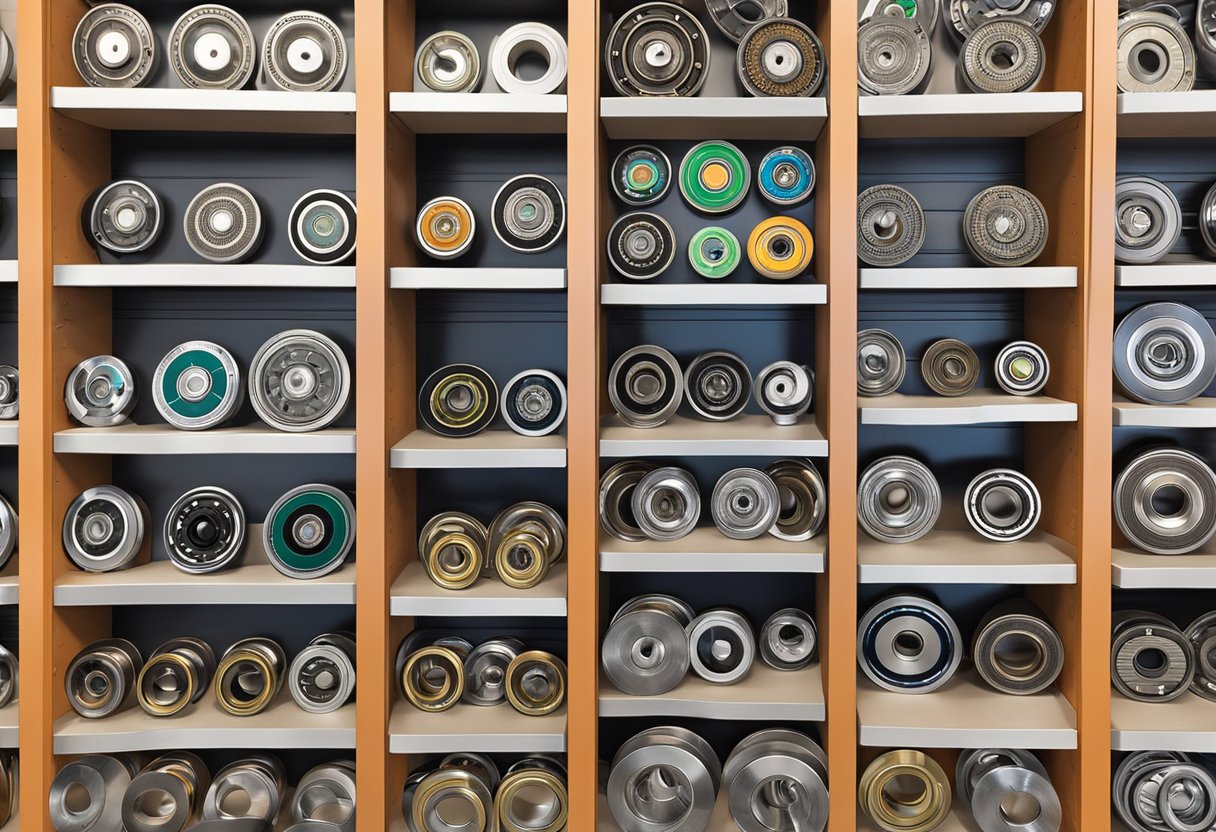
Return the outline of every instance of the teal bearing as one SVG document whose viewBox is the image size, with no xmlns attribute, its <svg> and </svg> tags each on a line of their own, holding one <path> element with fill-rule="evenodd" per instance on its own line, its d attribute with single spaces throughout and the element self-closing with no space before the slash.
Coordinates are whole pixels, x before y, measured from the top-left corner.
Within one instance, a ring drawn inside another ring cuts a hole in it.
<svg viewBox="0 0 1216 832">
<path fill-rule="evenodd" d="M 747 159 L 739 148 L 729 142 L 718 140 L 711 140 L 696 145 L 686 154 L 681 164 L 679 174 L 679 187 L 684 198 L 694 209 L 711 214 L 727 212 L 738 206 L 745 198 L 750 187 L 751 171 Z"/>
<path fill-rule="evenodd" d="M 725 278 L 734 272 L 741 259 L 741 247 L 738 239 L 731 231 L 722 227 L 711 226 L 700 230 L 689 240 L 688 255 L 691 266 L 702 277 L 717 279 Z"/>
<path fill-rule="evenodd" d="M 792 146 L 781 146 L 767 153 L 759 164 L 757 177 L 761 194 L 769 201 L 778 205 L 787 206 L 801 203 L 811 195 L 815 182 L 815 169 L 812 159 L 806 151 Z"/>
<path fill-rule="evenodd" d="M 154 373 L 153 395 L 156 408 L 163 418 L 174 427 L 185 430 L 204 430 L 224 423 L 238 411 L 243 401 L 243 388 L 240 382 L 240 371 L 233 356 L 224 348 L 211 342 L 199 340 L 181 343 L 162 358 Z"/>
<path fill-rule="evenodd" d="M 353 545 L 355 533 L 355 515 L 353 502 L 344 492 L 327 484 L 307 484 L 292 489 L 277 500 L 268 512 L 263 527 L 263 541 L 268 560 L 279 572 L 290 577 L 306 579 L 320 577 L 336 570 L 343 564 Z"/>
</svg>

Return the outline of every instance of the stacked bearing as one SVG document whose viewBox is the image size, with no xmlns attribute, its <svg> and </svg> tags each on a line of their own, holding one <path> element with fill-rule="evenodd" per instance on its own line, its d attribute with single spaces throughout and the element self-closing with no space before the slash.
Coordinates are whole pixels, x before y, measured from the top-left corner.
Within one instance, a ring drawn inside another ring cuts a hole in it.
<svg viewBox="0 0 1216 832">
<path fill-rule="evenodd" d="M 488 92 L 482 88 L 484 77 L 487 73 L 500 93 L 538 95 L 562 92 L 566 81 L 568 58 L 567 45 L 562 35 L 550 26 L 537 22 L 521 22 L 510 26 L 494 37 L 490 47 L 488 66 L 484 71 L 481 54 L 474 40 L 466 34 L 452 30 L 443 30 L 427 36 L 417 47 L 414 62 L 415 76 L 421 87 L 433 92 L 450 93 Z M 545 67 L 538 75 L 520 70 L 528 60 L 539 62 Z"/>
<path fill-rule="evenodd" d="M 895 335 L 883 329 L 867 329 L 859 332 L 857 342 L 857 392 L 860 397 L 880 397 L 897 392 L 906 375 L 907 358 L 903 345 Z M 935 394 L 947 397 L 965 396 L 977 387 L 980 377 L 980 361 L 974 349 L 958 339 L 943 339 L 930 343 L 921 359 L 921 373 L 924 383 Z M 1050 377 L 1050 363 L 1045 351 L 1035 343 L 1028 341 L 1015 341 L 1004 346 L 997 354 L 993 369 L 995 380 L 1002 390 L 1013 396 L 1032 396 L 1042 391 Z"/>
<path fill-rule="evenodd" d="M 567 533 L 563 517 L 550 507 L 537 501 L 525 501 L 508 506 L 497 514 L 488 526 L 465 512 L 449 511 L 435 515 L 423 526 L 418 543 L 418 557 L 426 574 L 436 585 L 449 590 L 460 590 L 472 587 L 483 577 L 496 577 L 509 587 L 522 590 L 536 586 L 546 578 L 553 566 L 565 558 Z"/>
<path fill-rule="evenodd" d="M 460 439 L 476 435 L 491 427 L 499 413 L 509 429 L 520 435 L 534 437 L 547 435 L 558 430 L 564 422 L 567 405 L 567 394 L 563 380 L 549 370 L 529 369 L 510 377 L 500 395 L 499 387 L 489 372 L 474 364 L 450 364 L 435 370 L 423 381 L 418 393 L 419 416 L 424 428 L 440 436 Z"/>
<path fill-rule="evenodd" d="M 1195 46 L 1176 9 L 1164 4 L 1151 4 L 1147 7 L 1130 10 L 1120 15 L 1116 47 L 1117 59 L 1117 84 L 1120 92 L 1181 92 L 1191 90 L 1195 84 L 1197 72 Z M 1211 37 L 1202 25 L 1196 25 L 1196 40 L 1201 44 L 1206 68 L 1211 66 Z"/>
<path fill-rule="evenodd" d="M 494 760 L 482 754 L 456 752 L 412 772 L 406 781 L 402 797 L 402 812 L 408 832 L 441 832 L 501 830 L 505 832 L 562 832 L 567 829 L 569 810 L 566 767 L 563 759 L 551 755 L 535 754 L 523 757 L 501 772 Z M 459 824 L 448 821 L 449 816 L 468 820 Z"/>
<path fill-rule="evenodd" d="M 1216 676 L 1213 665 L 1213 616 L 1209 614 L 1200 617 L 1184 630 L 1163 616 L 1144 610 L 1116 611 L 1113 620 L 1111 656 L 1111 674 L 1113 687 L 1127 698 L 1144 702 L 1169 702 L 1191 691 L 1208 699 L 1214 699 L 1213 680 Z"/>
<path fill-rule="evenodd" d="M 1138 751 L 1123 757 L 1115 770 L 1112 786 L 1113 806 L 1117 815 L 1129 829 L 1156 832 L 1187 832 L 1191 830 L 1210 830 L 1216 822 L 1216 768 L 1209 756 L 1170 751 Z"/>
<path fill-rule="evenodd" d="M 1182 449 L 1170 447 L 1155 447 L 1139 452 L 1124 466 L 1115 481 L 1113 503 L 1115 521 L 1126 540 L 1139 549 L 1156 555 L 1181 555 L 1196 551 L 1208 543 L 1216 533 L 1216 472 L 1198 455 Z"/>
<path fill-rule="evenodd" d="M 524 254 L 535 254 L 549 250 L 562 238 L 566 225 L 566 205 L 560 186 L 549 177 L 539 174 L 522 174 L 509 179 L 497 191 L 490 207 L 492 228 L 500 243 L 509 249 Z M 440 260 L 454 259 L 469 252 L 475 240 L 476 216 L 467 201 L 453 195 L 444 195 L 430 199 L 419 208 L 414 225 L 414 238 L 420 250 L 430 257 Z"/>
</svg>

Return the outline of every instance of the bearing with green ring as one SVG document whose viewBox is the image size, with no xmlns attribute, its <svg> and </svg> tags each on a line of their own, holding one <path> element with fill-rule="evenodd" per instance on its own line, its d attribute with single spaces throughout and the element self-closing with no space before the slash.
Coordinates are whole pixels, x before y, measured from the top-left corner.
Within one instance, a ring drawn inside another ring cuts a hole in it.
<svg viewBox="0 0 1216 832">
<path fill-rule="evenodd" d="M 263 526 L 263 542 L 268 559 L 277 570 L 288 577 L 308 579 L 326 575 L 342 566 L 353 545 L 355 533 L 355 515 L 353 502 L 344 492 L 330 485 L 315 483 L 296 487 L 279 498 L 269 510 Z"/>
<path fill-rule="evenodd" d="M 724 227 L 710 226 L 697 231 L 689 242 L 688 255 L 691 266 L 700 276 L 712 279 L 720 279 L 729 276 L 737 267 L 741 259 L 741 249 L 739 241 L 733 233 Z"/>
<path fill-rule="evenodd" d="M 174 427 L 185 430 L 202 430 L 218 426 L 232 417 L 240 408 L 244 398 L 239 368 L 232 354 L 223 347 L 209 341 L 197 340 L 179 344 L 163 357 L 156 368 L 152 385 L 155 406 L 162 417 Z"/>
<path fill-rule="evenodd" d="M 725 213 L 737 207 L 747 196 L 751 181 L 751 170 L 748 161 L 741 150 L 731 142 L 712 140 L 698 144 L 688 151 L 681 163 L 679 174 L 679 187 L 684 199 L 696 210 L 709 214 Z"/>
</svg>

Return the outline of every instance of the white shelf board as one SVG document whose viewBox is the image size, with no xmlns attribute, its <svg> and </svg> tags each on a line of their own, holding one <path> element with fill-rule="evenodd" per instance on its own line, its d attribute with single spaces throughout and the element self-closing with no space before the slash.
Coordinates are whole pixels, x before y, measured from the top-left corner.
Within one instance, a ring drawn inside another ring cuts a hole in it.
<svg viewBox="0 0 1216 832">
<path fill-rule="evenodd" d="M 390 616 L 565 616 L 567 612 L 566 588 L 567 584 L 567 565 L 563 562 L 554 565 L 544 580 L 536 586 L 525 590 L 512 589 L 495 577 L 484 577 L 471 587 L 463 590 L 450 590 L 439 587 L 427 577 L 421 563 L 415 559 L 410 561 L 392 585 L 390 592 Z"/>
<path fill-rule="evenodd" d="M 859 677 L 857 695 L 861 745 L 882 747 L 953 748 L 1006 747 L 1028 749 L 1072 749 L 1077 747 L 1076 715 L 1071 705 L 1060 691 L 1054 687 L 1037 694 L 1022 696 L 1001 693 L 985 685 L 972 670 L 958 674 L 943 687 L 930 693 L 917 695 L 882 690 L 863 677 Z"/>
<path fill-rule="evenodd" d="M 13 701 L 0 709 L 0 748 L 18 748 L 18 714 L 19 702 Z"/>
<path fill-rule="evenodd" d="M 766 414 L 747 414 L 725 422 L 714 422 L 678 416 L 655 428 L 636 428 L 628 426 L 616 415 L 603 419 L 600 436 L 600 454 L 605 457 L 696 455 L 707 456 L 799 456 L 824 457 L 828 455 L 828 443 L 815 423 L 813 414 L 806 415 L 794 426 L 777 426 Z"/>
<path fill-rule="evenodd" d="M 791 97 L 601 97 L 600 102 L 600 118 L 610 139 L 761 139 L 784 140 L 796 135 L 801 141 L 815 141 L 827 120 L 826 99 Z"/>
<path fill-rule="evenodd" d="M 1210 544 L 1192 553 L 1184 555 L 1153 555 L 1130 546 L 1114 549 L 1112 553 L 1112 586 L 1125 588 L 1216 589 L 1216 544 Z"/>
<path fill-rule="evenodd" d="M 11 150 L 16 148 L 17 134 L 17 105 L 0 106 L 0 150 Z"/>
<path fill-rule="evenodd" d="M 1158 750 L 1163 749 L 1185 752 L 1201 752 L 1216 753 L 1216 702 L 1206 700 L 1190 692 L 1175 700 L 1167 702 L 1140 702 L 1129 699 L 1112 689 L 1111 734 L 1112 749 L 1120 751 Z"/>
<path fill-rule="evenodd" d="M 1175 405 L 1157 405 L 1134 402 L 1115 395 L 1113 407 L 1113 425 L 1119 426 L 1177 428 L 1216 428 L 1216 397 L 1202 396 L 1187 403 Z"/>
<path fill-rule="evenodd" d="M 1077 404 L 1041 395 L 1026 397 L 1013 396 L 1002 391 L 977 389 L 963 396 L 949 397 L 934 395 L 906 395 L 897 393 L 879 397 L 858 397 L 858 407 L 862 424 L 873 425 L 972 425 L 996 423 L 1072 422 L 1077 420 Z"/>
<path fill-rule="evenodd" d="M 208 690 L 201 700 L 179 716 L 153 718 L 136 705 L 102 719 L 86 719 L 71 711 L 54 722 L 53 751 L 57 754 L 85 754 L 166 749 L 257 748 L 280 749 L 316 748 L 353 749 L 355 745 L 355 705 L 351 703 L 330 714 L 311 714 L 299 708 L 287 692 L 283 692 L 270 708 L 253 717 L 241 717 L 228 714 L 220 708 L 213 692 Z"/>
<path fill-rule="evenodd" d="M 566 748 L 567 709 L 564 705 L 552 713 L 542 716 L 527 716 L 516 711 L 507 703 L 487 707 L 461 703 L 442 713 L 428 713 L 418 710 L 401 698 L 394 703 L 389 723 L 389 753 L 418 754 L 438 754 L 456 752 L 510 753 L 564 752 Z"/>
<path fill-rule="evenodd" d="M 479 290 L 564 290 L 567 285 L 567 270 L 563 268 L 496 268 L 396 267 L 390 269 L 390 287 L 394 289 Z"/>
<path fill-rule="evenodd" d="M 1043 288 L 1074 288 L 1077 284 L 1077 267 L 1039 266 L 1017 267 L 978 267 L 936 268 L 902 267 L 881 268 L 863 267 L 859 269 L 859 288 L 866 289 L 912 290 L 917 289 L 941 290 Z"/>
<path fill-rule="evenodd" d="M 963 804 L 962 800 L 956 797 L 953 801 L 950 812 L 944 820 L 938 826 L 934 827 L 934 832 L 982 832 L 969 808 Z M 859 810 L 857 817 L 856 832 L 882 832 L 881 828 L 871 819 Z M 953 781 L 953 772 L 949 777 Z"/>
<path fill-rule="evenodd" d="M 0 421 L 0 446 L 4 446 L 9 447 L 18 445 L 19 428 L 17 420 L 9 420 L 5 421 Z"/>
<path fill-rule="evenodd" d="M 860 136 L 864 138 L 981 137 L 1027 137 L 1081 112 L 1083 95 L 1079 92 L 1055 92 L 1029 92 L 998 94 L 944 94 L 859 97 Z"/>
<path fill-rule="evenodd" d="M 77 120 L 106 129 L 291 133 L 310 134 L 354 134 L 356 97 L 354 92 L 303 92 L 248 90 L 206 90 L 141 87 L 137 88 L 101 88 L 65 86 L 51 89 L 51 106 Z"/>
<path fill-rule="evenodd" d="M 599 715 L 603 717 L 641 717 L 653 716 L 741 720 L 781 720 L 822 721 L 827 717 L 820 667 L 816 665 L 797 671 L 778 671 L 757 660 L 749 675 L 735 685 L 713 685 L 691 673 L 673 690 L 657 696 L 635 696 L 618 691 L 602 675 L 599 684 Z"/>
<path fill-rule="evenodd" d="M 630 283 L 610 283 L 601 285 L 601 303 L 605 305 L 696 306 L 726 305 L 730 306 L 773 305 L 814 305 L 827 303 L 827 288 L 825 284 L 811 283 L 784 284 L 779 282 L 753 283 L 724 283 L 711 281 L 695 283 L 656 283 L 643 281 Z"/>
<path fill-rule="evenodd" d="M 1115 286 L 1120 287 L 1161 287 L 1206 286 L 1216 285 L 1216 262 L 1191 260 L 1183 261 L 1172 261 L 1164 260 L 1154 264 L 1137 266 L 1125 265 L 1115 265 Z"/>
<path fill-rule="evenodd" d="M 508 430 L 493 429 L 467 438 L 451 438 L 438 436 L 425 430 L 415 430 L 393 446 L 390 452 L 391 468 L 563 468 L 566 464 L 566 436 L 560 433 L 539 437 L 523 436 Z"/>
<path fill-rule="evenodd" d="M 277 288 L 355 288 L 355 266 L 319 266 L 303 264 L 243 264 L 231 265 L 188 263 L 184 264 L 149 264 L 127 265 L 103 264 L 59 265 L 53 266 L 53 285 L 80 287 L 209 287 L 232 288 L 264 287 Z"/>
<path fill-rule="evenodd" d="M 1117 134 L 1120 138 L 1137 137 L 1216 137 L 1216 90 L 1193 90 L 1184 92 L 1154 93 L 1122 93 L 1117 96 Z"/>
<path fill-rule="evenodd" d="M 875 540 L 858 531 L 858 582 L 865 584 L 899 583 L 974 584 L 1074 584 L 1078 580 L 1072 545 L 1038 530 L 1019 542 L 1000 543 L 988 540 L 972 530 L 936 529 L 919 540 L 904 544 L 890 544 Z"/>
<path fill-rule="evenodd" d="M 19 271 L 18 262 L 15 258 L 11 260 L 0 260 L 0 283 L 14 283 L 18 282 Z"/>
<path fill-rule="evenodd" d="M 10 558 L 4 569 L 0 571 L 0 605 L 18 604 L 19 596 L 19 579 L 18 575 L 19 563 L 19 553 L 14 553 Z"/>
<path fill-rule="evenodd" d="M 55 432 L 53 443 L 55 452 L 63 453 L 142 455 L 232 454 L 353 454 L 355 450 L 355 433 L 353 428 L 333 428 L 310 433 L 294 433 L 279 431 L 262 424 L 198 431 L 179 430 L 166 424 L 143 425 L 125 424 L 113 427 L 81 427 Z"/>
<path fill-rule="evenodd" d="M 676 541 L 664 542 L 656 541 L 626 542 L 602 533 L 600 537 L 600 570 L 604 572 L 668 572 L 691 573 L 720 572 L 765 572 L 820 573 L 824 571 L 826 536 L 821 534 L 805 542 L 784 541 L 767 534 L 753 540 L 736 540 L 726 537 L 713 526 L 700 526 L 687 536 Z"/>
<path fill-rule="evenodd" d="M 448 93 L 424 92 L 392 92 L 389 96 L 389 110 L 414 133 L 454 133 L 525 134 L 562 133 L 566 132 L 567 96 L 562 94 Z"/>
</svg>

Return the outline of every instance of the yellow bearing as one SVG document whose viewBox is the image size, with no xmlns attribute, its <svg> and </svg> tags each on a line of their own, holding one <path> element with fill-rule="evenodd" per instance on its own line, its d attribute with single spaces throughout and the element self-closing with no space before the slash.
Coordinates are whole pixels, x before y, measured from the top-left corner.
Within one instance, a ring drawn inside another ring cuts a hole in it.
<svg viewBox="0 0 1216 832">
<path fill-rule="evenodd" d="M 472 375 L 463 373 L 454 373 L 440 380 L 429 399 L 430 411 L 441 425 L 452 430 L 459 430 L 480 421 L 489 407 L 491 395 L 480 379 Z M 470 391 L 473 399 L 469 408 L 463 412 L 453 413 L 448 408 L 448 398 L 452 391 L 460 388 L 465 388 Z"/>
<path fill-rule="evenodd" d="M 452 590 L 464 589 L 474 584 L 487 569 L 486 545 L 487 537 L 485 526 L 469 515 L 459 512 L 447 512 L 436 516 L 426 523 L 419 537 L 419 557 L 430 579 L 439 586 Z"/>
<path fill-rule="evenodd" d="M 561 832 L 567 828 L 568 814 L 568 793 L 566 783 L 550 771 L 538 769 L 523 769 L 507 774 L 499 786 L 495 799 L 495 812 L 501 832 Z M 546 814 L 545 822 L 542 826 L 530 818 L 525 826 L 511 810 L 513 803 L 526 790 L 546 791 L 553 795 L 554 808 Z"/>
<path fill-rule="evenodd" d="M 410 654 L 403 665 L 401 682 L 404 694 L 409 702 L 419 709 L 428 712 L 440 712 L 450 709 L 461 699 L 465 684 L 463 668 L 463 657 L 450 648 L 431 645 L 417 650 Z"/>
<path fill-rule="evenodd" d="M 193 665 L 185 658 L 177 653 L 167 652 L 156 656 L 147 662 L 140 671 L 136 687 L 138 702 L 147 713 L 154 716 L 168 716 L 178 713 L 190 704 L 194 697 L 198 682 Z M 154 674 L 158 667 L 166 669 L 185 681 L 186 685 L 184 689 L 176 691 L 179 697 L 169 704 L 161 704 L 149 698 L 147 685 L 153 684 Z M 171 667 L 164 668 L 165 664 Z"/>
<path fill-rule="evenodd" d="M 236 649 L 224 656 L 217 668 L 214 688 L 218 703 L 224 711 L 237 716 L 249 716 L 257 714 L 266 709 L 273 701 L 281 686 L 280 669 L 259 651 L 248 649 Z M 241 679 L 255 673 L 263 680 L 262 688 L 248 699 L 238 697 L 233 692 L 239 687 L 244 694 L 249 692 L 242 685 Z"/>
<path fill-rule="evenodd" d="M 866 768 L 859 781 L 858 800 L 863 810 L 881 828 L 890 832 L 927 832 L 936 828 L 948 816 L 951 806 L 951 789 L 945 772 L 937 762 L 918 750 L 897 750 L 880 755 Z M 903 785 L 907 780 L 898 778 L 910 778 L 918 784 L 918 788 L 908 789 Z"/>
<path fill-rule="evenodd" d="M 749 260 L 754 269 L 762 276 L 777 280 L 787 280 L 802 274 L 810 264 L 813 253 L 813 237 L 808 227 L 797 219 L 787 216 L 774 216 L 761 221 L 752 231 L 748 239 L 747 248 Z"/>
<path fill-rule="evenodd" d="M 549 553 L 552 548 L 542 530 L 532 527 L 523 527 L 503 537 L 494 553 L 494 568 L 500 579 L 507 585 L 516 589 L 527 589 L 540 583 L 547 574 L 549 567 Z"/>
<path fill-rule="evenodd" d="M 433 829 L 428 817 L 441 803 L 448 804 L 454 801 L 461 801 L 467 804 L 470 812 L 462 828 L 481 830 L 489 829 L 493 810 L 488 786 L 467 771 L 457 770 L 441 770 L 433 773 L 422 780 L 414 796 L 411 813 L 413 826 L 420 830 Z"/>
<path fill-rule="evenodd" d="M 419 244 L 427 253 L 439 258 L 451 258 L 463 253 L 471 243 L 475 228 L 474 217 L 467 203 L 453 197 L 442 197 L 426 203 L 419 212 L 416 225 L 416 234 Z"/>
<path fill-rule="evenodd" d="M 557 710 L 565 701 L 567 671 L 565 665 L 558 657 L 543 651 L 528 651 L 518 655 L 507 667 L 505 686 L 508 701 L 518 712 L 531 716 L 541 716 Z"/>
</svg>

